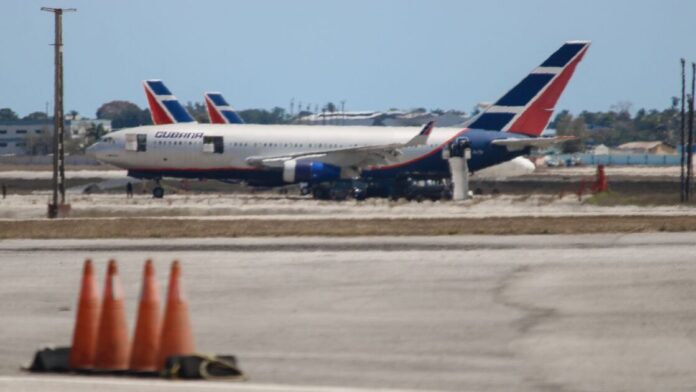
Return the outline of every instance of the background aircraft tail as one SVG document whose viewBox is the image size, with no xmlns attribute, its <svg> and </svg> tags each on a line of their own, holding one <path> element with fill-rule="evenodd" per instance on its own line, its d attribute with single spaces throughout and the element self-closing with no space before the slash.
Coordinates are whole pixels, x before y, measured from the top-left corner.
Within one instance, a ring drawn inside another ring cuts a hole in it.
<svg viewBox="0 0 696 392">
<path fill-rule="evenodd" d="M 512 132 L 533 136 L 539 136 L 543 132 L 547 125 L 559 98 L 573 74 L 577 65 L 583 57 L 590 45 L 590 41 L 569 41 L 554 53 L 501 98 L 472 121 L 468 126 L 469 128 Z"/>
<path fill-rule="evenodd" d="M 241 117 L 227 102 L 224 98 L 221 93 L 214 92 L 205 93 L 205 101 L 208 114 L 211 123 L 218 124 L 243 124 L 244 122 Z"/>
<path fill-rule="evenodd" d="M 143 83 L 151 114 L 153 124 L 160 125 L 167 124 L 196 122 L 195 120 L 178 100 L 164 84 L 161 80 L 146 80 Z"/>
</svg>

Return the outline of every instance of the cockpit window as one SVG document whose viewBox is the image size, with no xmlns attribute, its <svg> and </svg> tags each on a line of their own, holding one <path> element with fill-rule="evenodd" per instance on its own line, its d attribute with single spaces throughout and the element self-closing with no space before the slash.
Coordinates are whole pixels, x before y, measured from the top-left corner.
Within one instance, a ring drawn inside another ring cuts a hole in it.
<svg viewBox="0 0 696 392">
<path fill-rule="evenodd" d="M 110 143 L 110 144 L 114 143 L 114 141 L 112 137 L 105 137 L 101 139 L 101 142 L 106 143 Z"/>
</svg>

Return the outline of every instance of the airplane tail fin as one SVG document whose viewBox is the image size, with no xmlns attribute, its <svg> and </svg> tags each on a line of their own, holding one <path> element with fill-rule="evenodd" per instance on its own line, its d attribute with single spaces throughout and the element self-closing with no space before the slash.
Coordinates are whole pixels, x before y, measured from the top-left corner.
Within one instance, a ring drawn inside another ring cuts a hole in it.
<svg viewBox="0 0 696 392">
<path fill-rule="evenodd" d="M 205 93 L 205 101 L 208 114 L 211 123 L 218 124 L 244 124 L 243 119 L 239 115 L 227 102 L 224 98 L 221 93 L 213 92 Z"/>
<path fill-rule="evenodd" d="M 559 98 L 573 74 L 577 65 L 583 57 L 590 45 L 590 41 L 568 41 L 501 98 L 472 121 L 468 128 L 511 132 L 533 136 L 539 136 L 543 132 L 547 125 Z"/>
<path fill-rule="evenodd" d="M 145 80 L 143 83 L 151 114 L 153 123 L 157 125 L 179 123 L 197 122 L 195 120 L 178 100 L 164 84 L 161 80 Z"/>
</svg>

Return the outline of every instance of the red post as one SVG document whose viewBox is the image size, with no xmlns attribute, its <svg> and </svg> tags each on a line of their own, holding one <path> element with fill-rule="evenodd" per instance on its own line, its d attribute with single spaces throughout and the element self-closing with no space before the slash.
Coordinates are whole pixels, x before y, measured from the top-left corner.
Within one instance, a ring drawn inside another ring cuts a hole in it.
<svg viewBox="0 0 696 392">
<path fill-rule="evenodd" d="M 594 188 L 595 192 L 604 192 L 608 191 L 608 184 L 605 172 L 605 167 L 601 164 L 597 166 L 597 173 L 596 180 Z"/>
</svg>

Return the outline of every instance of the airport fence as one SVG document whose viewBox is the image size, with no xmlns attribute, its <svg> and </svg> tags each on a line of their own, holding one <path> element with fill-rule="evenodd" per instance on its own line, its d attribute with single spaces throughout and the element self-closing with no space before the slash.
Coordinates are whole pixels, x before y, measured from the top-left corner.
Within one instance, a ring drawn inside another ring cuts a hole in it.
<svg viewBox="0 0 696 392">
<path fill-rule="evenodd" d="M 587 165 L 598 165 L 600 164 L 608 166 L 631 165 L 659 166 L 672 166 L 680 164 L 680 155 L 642 154 L 607 154 L 603 155 L 587 154 L 562 154 L 556 156 L 563 165 L 569 162 L 578 162 Z"/>
</svg>

